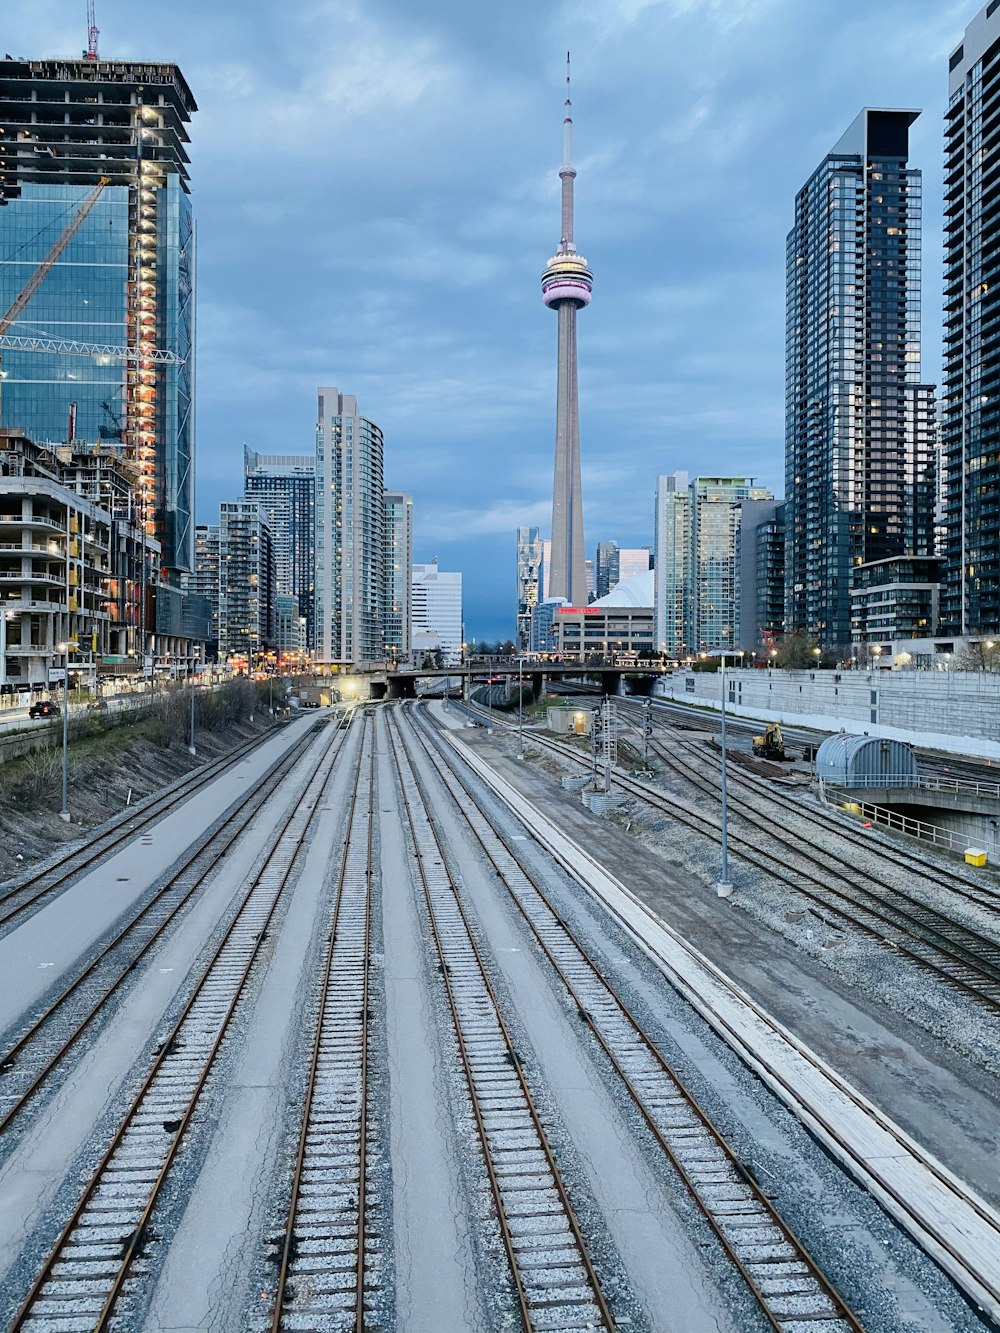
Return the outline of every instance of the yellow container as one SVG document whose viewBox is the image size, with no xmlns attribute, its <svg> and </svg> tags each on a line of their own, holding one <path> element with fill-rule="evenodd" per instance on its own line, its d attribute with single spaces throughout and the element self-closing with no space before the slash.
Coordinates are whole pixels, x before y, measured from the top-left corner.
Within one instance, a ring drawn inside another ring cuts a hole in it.
<svg viewBox="0 0 1000 1333">
<path fill-rule="evenodd" d="M 965 860 L 968 864 L 980 867 L 985 866 L 987 861 L 987 853 L 985 850 L 969 847 L 965 853 Z"/>
<path fill-rule="evenodd" d="M 849 802 L 844 804 L 842 808 L 849 813 L 859 815 L 862 813 L 861 806 L 856 803 Z"/>
</svg>

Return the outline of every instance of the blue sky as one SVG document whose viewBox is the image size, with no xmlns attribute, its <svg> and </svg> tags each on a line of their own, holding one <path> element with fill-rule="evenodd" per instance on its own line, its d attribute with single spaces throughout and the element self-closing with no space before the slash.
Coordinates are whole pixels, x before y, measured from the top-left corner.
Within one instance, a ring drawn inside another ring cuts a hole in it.
<svg viewBox="0 0 1000 1333">
<path fill-rule="evenodd" d="M 198 380 L 198 510 L 202 521 L 241 489 L 242 443 L 267 451 L 311 451 L 318 384 L 350 391 L 386 434 L 386 482 L 415 496 L 415 556 L 464 571 L 467 636 L 498 637 L 514 630 L 514 530 L 520 522 L 548 525 L 554 428 L 556 318 L 541 305 L 538 276 L 557 243 L 563 59 L 572 48 L 577 155 L 577 243 L 595 271 L 594 304 L 579 318 L 583 475 L 588 549 L 607 537 L 631 545 L 651 543 L 655 477 L 670 470 L 752 475 L 781 494 L 783 470 L 784 244 L 795 192 L 864 104 L 922 108 L 911 137 L 912 163 L 924 170 L 924 376 L 936 382 L 940 355 L 940 178 L 948 54 L 981 4 L 974 0 L 507 0 L 502 5 L 459 0 L 175 0 L 160 6 L 97 0 L 103 57 L 177 60 L 201 106 L 192 129 L 192 186 L 199 231 Z M 3 15 L 3 48 L 28 57 L 78 53 L 85 43 L 85 0 L 24 0 Z"/>
</svg>

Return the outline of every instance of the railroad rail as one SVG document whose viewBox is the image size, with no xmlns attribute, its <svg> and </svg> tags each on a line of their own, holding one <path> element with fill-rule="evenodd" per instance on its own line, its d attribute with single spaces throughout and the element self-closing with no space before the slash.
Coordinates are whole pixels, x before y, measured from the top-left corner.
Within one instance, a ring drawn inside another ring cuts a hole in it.
<svg viewBox="0 0 1000 1333">
<path fill-rule="evenodd" d="M 101 1159 L 84 1184 L 81 1195 L 39 1269 L 10 1326 L 10 1330 L 64 1328 L 100 1331 L 109 1328 L 122 1295 L 131 1294 L 149 1269 L 144 1252 L 152 1240 L 150 1222 L 259 953 L 309 835 L 337 753 L 332 732 L 312 770 L 303 795 L 291 811 L 268 856 L 242 894 L 239 908 L 192 990 L 179 1018 L 165 1037 Z"/>
<path fill-rule="evenodd" d="M 272 1330 L 312 1328 L 359 1330 L 380 1325 L 373 1306 L 385 1287 L 384 1238 L 379 1206 L 369 1186 L 369 1142 L 382 1136 L 369 1095 L 371 936 L 376 784 L 374 723 L 368 723 L 351 793 L 325 955 L 299 1133 L 270 1326 Z"/>
<path fill-rule="evenodd" d="M 457 890 L 448 871 L 446 856 L 415 768 L 393 715 L 387 717 L 390 752 L 399 786 L 465 1083 L 523 1326 L 527 1333 L 549 1329 L 614 1329 L 616 1325 L 596 1273 L 557 1162 Z"/>
<path fill-rule="evenodd" d="M 9 1129 L 59 1067 L 119 991 L 133 978 L 137 964 L 160 942 L 242 834 L 249 820 L 271 797 L 316 738 L 311 730 L 285 755 L 275 762 L 233 807 L 216 830 L 189 853 L 161 887 L 116 932 L 113 937 L 34 1014 L 0 1054 L 0 1136 Z"/>
<path fill-rule="evenodd" d="M 781 1333 L 807 1322 L 816 1333 L 860 1333 L 863 1327 L 723 1136 L 610 985 L 505 835 L 453 754 L 443 756 L 438 743 L 431 746 L 423 723 L 422 749 L 448 790 L 458 784 L 464 796 L 454 801 L 457 812 L 564 988 L 567 999 L 586 1023 L 657 1142 L 759 1304 L 767 1322 Z"/>
<path fill-rule="evenodd" d="M 883 841 L 877 846 L 880 858 L 904 869 L 909 876 L 916 876 L 932 884 L 934 888 L 951 892 L 975 904 L 995 911 L 999 903 L 996 894 L 976 887 L 941 869 L 928 866 L 926 857 Z M 872 852 L 872 840 L 851 824 L 839 818 L 834 824 L 829 818 L 811 809 L 801 799 L 784 790 L 780 795 L 786 808 L 799 818 L 828 835 L 834 832 L 841 839 L 868 852 Z M 769 808 L 758 812 L 758 818 L 772 815 L 776 792 L 773 782 L 731 762 L 727 766 L 727 778 L 731 786 L 740 786 L 760 793 Z M 699 758 L 721 764 L 721 756 L 712 755 L 698 742 L 677 734 L 676 730 L 658 721 L 657 726 L 671 732 L 671 744 Z M 683 777 L 697 783 L 697 778 L 690 770 L 676 762 L 676 756 L 661 749 L 657 750 L 666 763 Z M 702 781 L 698 784 L 709 796 L 714 794 Z M 923 781 L 937 785 L 941 780 L 930 778 Z"/>
<path fill-rule="evenodd" d="M 773 807 L 766 816 L 769 843 L 782 849 L 782 856 L 764 850 L 731 826 L 728 833 L 730 851 L 807 900 L 830 925 L 831 917 L 892 951 L 992 1013 L 1000 1013 L 1000 942 L 934 909 L 911 894 L 891 886 L 881 885 L 878 894 L 868 887 L 869 879 L 851 868 L 828 864 L 837 857 L 786 837 L 775 824 Z M 615 781 L 619 789 L 637 798 L 713 842 L 721 842 L 721 823 L 667 793 L 616 769 Z M 591 761 L 577 749 L 532 732 L 530 742 L 589 770 Z M 738 809 L 738 799 L 729 794 L 730 809 Z M 752 812 L 752 821 L 759 827 L 761 812 Z M 808 868 L 794 868 L 789 864 L 791 857 Z"/>
<path fill-rule="evenodd" d="M 145 829 L 188 799 L 217 777 L 220 773 L 252 752 L 273 735 L 266 733 L 247 741 L 215 760 L 198 768 L 150 799 L 111 827 L 99 832 L 81 845 L 72 848 L 55 863 L 38 869 L 0 893 L 0 931 L 20 920 L 81 874 L 129 843 Z"/>
</svg>

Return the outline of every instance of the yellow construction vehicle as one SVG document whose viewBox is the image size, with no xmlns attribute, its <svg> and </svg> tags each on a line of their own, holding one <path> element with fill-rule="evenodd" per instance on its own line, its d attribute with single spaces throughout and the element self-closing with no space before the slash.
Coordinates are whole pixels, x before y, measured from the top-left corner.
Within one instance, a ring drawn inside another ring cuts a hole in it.
<svg viewBox="0 0 1000 1333">
<path fill-rule="evenodd" d="M 780 727 L 777 723 L 768 723 L 763 734 L 753 738 L 752 747 L 754 756 L 763 759 L 774 760 L 781 762 L 791 757 L 786 756 L 785 747 Z"/>
</svg>

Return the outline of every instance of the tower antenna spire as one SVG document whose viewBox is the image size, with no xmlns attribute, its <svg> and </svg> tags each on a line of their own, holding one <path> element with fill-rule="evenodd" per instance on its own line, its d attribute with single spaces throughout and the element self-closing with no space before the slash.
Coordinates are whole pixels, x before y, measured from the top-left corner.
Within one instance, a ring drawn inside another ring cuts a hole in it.
<svg viewBox="0 0 1000 1333">
<path fill-rule="evenodd" d="M 99 57 L 98 51 L 99 31 L 96 23 L 95 0 L 87 0 L 88 42 L 84 57 L 88 60 L 96 61 Z"/>
<path fill-rule="evenodd" d="M 576 172 L 572 162 L 572 112 L 569 51 L 567 52 L 563 163 L 559 171 L 561 186 L 561 237 L 559 247 L 542 276 L 543 301 L 558 313 L 557 396 L 555 464 L 554 473 L 549 596 L 565 598 L 575 606 L 587 605 L 580 457 L 576 330 L 576 314 L 590 302 L 593 275 L 574 245 L 574 184 Z"/>
</svg>

